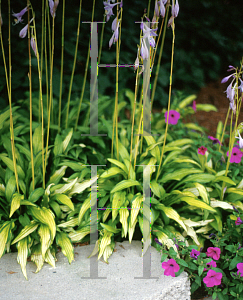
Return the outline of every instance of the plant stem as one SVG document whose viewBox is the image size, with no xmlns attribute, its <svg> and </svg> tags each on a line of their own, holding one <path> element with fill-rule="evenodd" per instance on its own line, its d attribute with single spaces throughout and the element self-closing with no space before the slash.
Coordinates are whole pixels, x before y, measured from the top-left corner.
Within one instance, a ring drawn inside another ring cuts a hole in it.
<svg viewBox="0 0 243 300">
<path fill-rule="evenodd" d="M 62 92 L 63 76 L 64 52 L 64 26 L 65 8 L 65 0 L 63 0 L 63 7 L 62 24 L 62 44 L 61 59 L 61 63 L 60 80 L 59 98 L 59 107 L 58 124 L 58 133 L 60 133 L 61 127 L 61 110 L 62 96 Z"/>
<path fill-rule="evenodd" d="M 84 78 L 82 89 L 82 90 L 79 103 L 77 115 L 75 124 L 75 128 L 74 131 L 76 131 L 78 123 L 80 113 L 81 109 L 82 102 L 84 94 L 85 87 L 86 83 L 88 69 L 90 56 L 90 49 L 91 39 L 90 37 L 89 43 L 87 56 L 86 60 L 86 64 Z M 93 2 L 92 14 L 92 18 L 91 22 L 93 22 L 94 16 L 95 0 Z M 81 3 L 82 1 L 80 0 L 80 11 L 81 9 Z M 81 14 L 81 11 L 80 12 Z"/>
<path fill-rule="evenodd" d="M 29 80 L 29 102 L 30 108 L 29 106 L 30 112 L 30 144 L 31 160 L 32 178 L 32 186 L 34 192 L 35 186 L 34 169 L 34 165 L 33 146 L 33 141 L 32 122 L 32 75 L 31 56 L 30 35 L 30 25 L 29 6 L 29 0 L 27 0 L 28 12 L 28 46 L 29 64 L 29 72 L 28 76 Z"/>
<path fill-rule="evenodd" d="M 79 17 L 78 21 L 77 36 L 75 52 L 73 64 L 73 67 L 70 82 L 69 87 L 69 91 L 67 104 L 66 113 L 66 117 L 65 128 L 69 127 L 68 126 L 68 122 L 69 110 L 71 94 L 73 81 L 76 64 L 77 55 L 79 39 L 80 26 L 81 14 L 82 0 L 80 0 Z M 94 10 L 95 0 L 93 3 L 93 13 L 94 15 Z M 93 21 L 93 16 L 92 18 L 92 23 Z"/>
<path fill-rule="evenodd" d="M 171 97 L 172 81 L 173 66 L 174 50 L 175 32 L 175 30 L 174 19 L 173 22 L 171 26 L 172 28 L 173 37 L 172 40 L 172 48 L 171 63 L 170 80 L 169 91 L 168 108 L 165 133 L 163 145 L 161 156 L 159 166 L 156 177 L 156 181 L 157 181 L 160 173 L 161 163 L 162 165 L 162 160 L 164 152 L 166 140 L 168 128 L 168 123 L 170 108 Z"/>
<path fill-rule="evenodd" d="M 9 78 L 7 81 L 7 72 L 6 74 L 6 78 L 8 90 L 9 105 L 10 111 L 10 131 L 11 145 L 13 162 L 15 177 L 17 190 L 19 194 L 19 186 L 18 179 L 17 166 L 15 152 L 14 132 L 13 121 L 12 111 L 11 92 L 11 68 L 12 70 L 11 61 L 11 19 L 10 0 L 8 0 L 8 5 L 9 25 L 9 36 L 8 40 L 9 48 Z M 2 40 L 2 31 L 1 33 L 1 41 L 3 53 L 3 57 L 4 55 L 4 50 Z M 5 65 L 5 69 L 6 71 L 6 67 Z"/>
</svg>

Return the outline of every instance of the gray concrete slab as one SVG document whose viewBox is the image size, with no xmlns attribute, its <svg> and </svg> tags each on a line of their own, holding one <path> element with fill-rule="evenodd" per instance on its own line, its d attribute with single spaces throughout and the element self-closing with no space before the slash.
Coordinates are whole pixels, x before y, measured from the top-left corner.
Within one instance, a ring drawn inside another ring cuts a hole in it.
<svg viewBox="0 0 243 300">
<path fill-rule="evenodd" d="M 107 279 L 95 279 L 81 278 L 90 276 L 90 259 L 86 258 L 92 253 L 90 245 L 74 247 L 75 259 L 70 266 L 66 257 L 61 253 L 57 254 L 56 268 L 52 268 L 49 264 L 45 264 L 39 273 L 35 273 L 36 267 L 33 262 L 27 262 L 27 269 L 28 281 L 24 278 L 19 264 L 16 261 L 17 253 L 13 253 L 5 254 L 0 260 L 0 300 L 37 300 L 54 299 L 62 300 L 66 299 L 91 300 L 101 299 L 130 300 L 190 300 L 190 283 L 187 278 L 187 273 L 182 273 L 179 277 L 163 276 L 164 270 L 161 266 L 161 257 L 154 247 L 150 247 L 151 259 L 151 276 L 159 279 L 134 279 L 134 277 L 143 277 L 143 271 L 142 242 L 133 240 L 131 244 L 127 241 L 122 243 L 116 243 L 115 251 L 108 260 L 109 264 L 107 264 L 101 260 L 98 261 L 98 277 L 107 277 Z"/>
</svg>

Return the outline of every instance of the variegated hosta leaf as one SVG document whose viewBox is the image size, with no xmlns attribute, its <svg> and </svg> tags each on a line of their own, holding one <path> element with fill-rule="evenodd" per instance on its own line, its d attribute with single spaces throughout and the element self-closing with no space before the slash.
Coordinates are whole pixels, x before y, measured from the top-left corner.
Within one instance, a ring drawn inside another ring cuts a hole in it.
<svg viewBox="0 0 243 300">
<path fill-rule="evenodd" d="M 21 200 L 23 200 L 24 199 L 24 195 L 22 195 L 18 193 L 14 193 L 13 196 L 11 203 L 11 206 L 9 218 L 11 218 L 11 217 L 16 210 L 20 207 Z"/>
<path fill-rule="evenodd" d="M 131 224 L 131 220 L 130 218 L 128 230 L 129 238 L 129 243 L 131 243 L 135 229 L 136 224 L 137 222 L 137 218 L 133 224 L 132 226 Z"/>
<path fill-rule="evenodd" d="M 116 218 L 118 214 L 118 210 L 122 207 L 123 207 L 123 206 L 125 202 L 125 192 L 116 192 L 113 194 L 112 201 L 112 220 L 113 222 Z"/>
<path fill-rule="evenodd" d="M 128 179 L 129 180 L 124 180 L 120 182 L 117 184 L 116 185 L 111 191 L 111 193 L 116 193 L 114 192 L 120 191 L 124 189 L 128 188 L 132 186 L 138 186 L 142 187 L 141 186 L 139 182 L 134 180 Z"/>
<path fill-rule="evenodd" d="M 56 259 L 52 254 L 50 250 L 50 248 L 48 248 L 45 255 L 45 262 L 46 262 L 51 265 L 51 266 L 55 268 L 55 263 Z"/>
<path fill-rule="evenodd" d="M 226 202 L 217 200 L 211 200 L 210 205 L 213 207 L 220 207 L 224 209 L 229 209 L 233 210 L 233 206 L 230 204 Z"/>
<path fill-rule="evenodd" d="M 74 253 L 72 244 L 69 238 L 65 233 L 61 232 L 62 233 L 57 233 L 56 240 L 57 244 L 61 247 L 63 253 L 68 259 L 70 265 L 73 260 L 74 260 Z"/>
<path fill-rule="evenodd" d="M 97 254 L 99 250 L 100 239 L 96 241 L 95 246 L 92 252 L 88 257 L 89 258 Z"/>
<path fill-rule="evenodd" d="M 38 273 L 41 269 L 44 263 L 44 259 L 41 252 L 41 245 L 40 243 L 32 247 L 31 261 L 32 261 L 36 264 L 37 268 L 36 272 L 34 273 Z"/>
<path fill-rule="evenodd" d="M 90 226 L 85 226 L 87 227 L 84 227 L 80 229 L 73 232 L 70 232 L 69 234 L 69 238 L 70 238 L 72 242 L 78 242 L 82 240 L 86 235 L 90 234 Z"/>
<path fill-rule="evenodd" d="M 96 182 L 97 182 L 98 176 L 95 176 L 89 180 L 86 180 L 81 183 L 76 183 L 68 194 L 69 198 L 70 197 L 74 194 L 79 194 L 89 187 Z"/>
<path fill-rule="evenodd" d="M 187 230 L 187 229 L 185 225 L 181 219 L 180 216 L 173 208 L 164 206 L 163 204 L 157 204 L 155 208 L 162 210 L 166 215 L 169 218 L 174 220 L 178 223 L 183 227 L 186 232 Z"/>
<path fill-rule="evenodd" d="M 189 235 L 197 245 L 200 245 L 200 241 L 199 243 L 197 235 L 193 228 L 190 227 L 186 225 L 187 231 L 186 230 L 187 235 Z"/>
<path fill-rule="evenodd" d="M 48 185 L 52 183 L 57 184 L 64 175 L 66 170 L 67 166 L 62 166 L 60 169 L 55 171 L 55 172 L 50 178 Z"/>
<path fill-rule="evenodd" d="M 26 279 L 28 280 L 27 276 L 26 267 L 27 260 L 28 254 L 28 248 L 27 237 L 25 237 L 17 243 L 18 254 L 17 258 L 17 262 L 20 264 L 22 272 Z"/>
<path fill-rule="evenodd" d="M 151 190 L 158 198 L 162 198 L 165 194 L 166 193 L 164 189 L 156 180 L 152 180 L 150 184 L 151 188 Z"/>
<path fill-rule="evenodd" d="M 141 195 L 139 195 L 134 199 L 132 203 L 131 216 L 131 227 L 133 227 L 133 226 L 136 221 L 137 216 L 139 212 L 141 204 L 143 200 L 143 195 L 139 194 Z"/>
<path fill-rule="evenodd" d="M 51 244 L 51 240 L 50 231 L 48 226 L 44 224 L 41 224 L 39 228 L 38 233 L 40 235 L 41 247 L 42 247 L 41 249 L 43 258 L 44 258 L 47 250 Z"/>
<path fill-rule="evenodd" d="M 237 187 L 237 189 L 243 189 L 243 178 L 239 183 Z"/>
<path fill-rule="evenodd" d="M 124 171 L 117 167 L 112 167 L 110 168 L 101 175 L 100 178 L 109 178 L 114 176 L 118 174 L 122 174 L 123 175 L 125 179 L 127 179 L 127 175 Z"/>
<path fill-rule="evenodd" d="M 73 127 L 69 132 L 65 139 L 64 140 L 62 144 L 63 144 L 63 151 L 64 153 L 67 148 L 72 136 L 73 132 Z"/>
<path fill-rule="evenodd" d="M 73 211 L 74 211 L 74 206 L 70 198 L 64 194 L 56 194 L 55 196 L 56 200 L 60 201 L 63 204 L 67 206 Z"/>
<path fill-rule="evenodd" d="M 207 225 L 200 228 L 201 229 L 196 230 L 196 233 L 200 233 L 207 234 L 211 229 L 212 231 L 212 226 L 209 224 L 207 224 Z"/>
<path fill-rule="evenodd" d="M 204 220 L 195 222 L 189 219 L 186 219 L 182 217 L 181 219 L 183 220 L 184 224 L 185 224 L 190 227 L 204 226 L 214 221 L 214 219 L 207 220 L 203 221 Z"/>
<path fill-rule="evenodd" d="M 107 208 L 103 213 L 102 217 L 102 221 L 105 222 L 112 210 L 109 208 Z"/>
<path fill-rule="evenodd" d="M 97 200 L 96 199 L 96 198 L 91 197 L 91 193 L 90 196 L 90 197 L 85 200 L 81 207 L 78 218 L 78 224 L 80 225 L 81 222 L 84 215 L 88 209 L 93 207 L 95 204 Z"/>
<path fill-rule="evenodd" d="M 111 242 L 111 237 L 113 234 L 113 233 L 108 231 L 104 229 L 104 234 L 102 238 L 101 237 L 101 241 L 99 246 L 99 250 L 98 261 L 103 254 L 107 245 L 109 245 Z"/>
<path fill-rule="evenodd" d="M 128 172 L 127 168 L 124 164 L 119 161 L 114 159 L 108 158 L 107 160 L 116 165 L 120 168 L 126 173 L 128 174 Z"/>
<path fill-rule="evenodd" d="M 30 207 L 31 212 L 34 218 L 35 218 L 41 222 L 42 223 L 48 225 L 51 233 L 51 239 L 53 240 L 55 236 L 56 232 L 56 226 L 54 218 L 54 215 L 51 210 L 44 207 L 41 208 L 37 207 Z"/>
<path fill-rule="evenodd" d="M 4 252 L 6 243 L 7 243 L 8 237 L 10 233 L 12 228 L 14 227 L 14 223 L 11 221 L 6 221 L 0 228 L 0 258 L 1 258 Z"/>
<path fill-rule="evenodd" d="M 120 222 L 122 225 L 122 237 L 126 237 L 127 235 L 128 228 L 128 224 L 127 219 L 129 215 L 129 212 L 127 208 L 121 208 L 120 210 L 119 208 Z"/>
<path fill-rule="evenodd" d="M 107 245 L 103 254 L 104 261 L 107 263 L 108 263 L 108 258 L 110 257 L 114 250 L 115 244 L 115 242 L 111 242 L 111 244 Z"/>
<path fill-rule="evenodd" d="M 31 224 L 26 225 L 21 231 L 17 237 L 12 241 L 12 245 L 13 244 L 17 242 L 26 237 L 36 230 L 39 225 L 39 223 L 33 220 L 29 223 Z"/>
<path fill-rule="evenodd" d="M 198 190 L 199 194 L 205 203 L 209 204 L 210 202 L 208 196 L 207 190 L 206 189 L 203 185 L 198 183 L 194 183 L 195 186 Z"/>
<path fill-rule="evenodd" d="M 76 218 L 78 217 L 74 218 L 66 222 L 62 223 L 61 223 L 58 225 L 57 226 L 61 228 L 72 227 L 74 227 L 78 225 L 78 218 Z"/>
<path fill-rule="evenodd" d="M 67 184 L 65 184 L 60 188 L 55 190 L 53 194 L 63 194 L 72 189 L 73 186 L 77 183 L 78 179 L 78 177 L 72 180 Z"/>
</svg>

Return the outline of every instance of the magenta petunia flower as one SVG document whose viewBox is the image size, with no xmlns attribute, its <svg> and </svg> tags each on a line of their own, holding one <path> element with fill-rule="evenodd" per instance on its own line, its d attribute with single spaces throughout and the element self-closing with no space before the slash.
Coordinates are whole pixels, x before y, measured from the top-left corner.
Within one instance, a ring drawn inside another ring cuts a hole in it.
<svg viewBox="0 0 243 300">
<path fill-rule="evenodd" d="M 242 159 L 243 154 L 237 147 L 233 147 L 230 160 L 230 163 L 240 163 L 241 161 L 241 157 Z M 229 154 L 229 150 L 227 153 L 227 157 Z"/>
<path fill-rule="evenodd" d="M 220 248 L 216 247 L 209 247 L 207 250 L 206 255 L 209 257 L 213 258 L 214 260 L 218 260 L 220 257 L 221 252 Z"/>
<path fill-rule="evenodd" d="M 240 217 L 237 217 L 237 220 L 235 222 L 236 225 L 240 225 L 243 224 L 243 222 Z"/>
<path fill-rule="evenodd" d="M 207 287 L 211 287 L 216 286 L 221 284 L 222 274 L 222 273 L 217 272 L 213 270 L 209 270 L 206 277 L 203 280 L 203 281 L 206 285 Z"/>
<path fill-rule="evenodd" d="M 194 99 L 192 106 L 192 107 L 195 113 L 196 111 L 196 101 Z"/>
<path fill-rule="evenodd" d="M 216 263 L 213 259 L 212 261 L 206 264 L 209 268 L 211 267 L 215 267 L 216 269 L 217 265 Z M 207 271 L 206 267 L 205 269 L 204 267 L 204 271 Z"/>
<path fill-rule="evenodd" d="M 196 259 L 196 261 L 199 255 L 200 255 L 200 251 L 198 251 L 194 249 L 193 248 L 190 254 L 190 257 Z"/>
<path fill-rule="evenodd" d="M 241 277 L 243 277 L 243 263 L 238 263 L 237 266 L 238 271 L 237 272 L 238 276 L 240 274 Z"/>
<path fill-rule="evenodd" d="M 169 113 L 169 117 L 168 114 L 168 112 L 165 112 L 165 121 L 167 124 L 167 116 L 168 116 L 168 124 L 176 125 L 177 124 L 180 117 L 180 113 L 174 110 L 170 110 Z"/>
<path fill-rule="evenodd" d="M 202 145 L 199 149 L 198 147 L 198 154 L 205 155 L 205 154 L 207 150 L 207 148 L 203 146 Z"/>
<path fill-rule="evenodd" d="M 163 262 L 162 264 L 162 268 L 165 269 L 164 274 L 164 275 L 169 276 L 175 277 L 175 272 L 178 272 L 180 268 L 179 266 L 174 259 L 169 259 L 167 262 Z"/>
<path fill-rule="evenodd" d="M 215 143 L 221 144 L 219 140 L 219 139 L 213 137 L 213 136 L 209 136 L 207 137 L 213 141 L 213 144 L 217 144 Z"/>
</svg>

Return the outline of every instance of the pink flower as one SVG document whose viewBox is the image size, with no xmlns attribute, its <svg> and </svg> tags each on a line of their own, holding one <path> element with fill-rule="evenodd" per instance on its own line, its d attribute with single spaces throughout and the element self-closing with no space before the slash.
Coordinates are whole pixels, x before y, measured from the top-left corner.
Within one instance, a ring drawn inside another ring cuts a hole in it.
<svg viewBox="0 0 243 300">
<path fill-rule="evenodd" d="M 193 248 L 190 254 L 190 257 L 196 259 L 196 261 L 199 255 L 200 255 L 200 251 L 198 251 L 194 249 Z"/>
<path fill-rule="evenodd" d="M 211 267 L 215 267 L 216 269 L 217 265 L 216 263 L 213 259 L 212 261 L 206 264 L 209 268 Z M 204 271 L 207 271 L 206 267 L 205 269 L 204 267 Z"/>
<path fill-rule="evenodd" d="M 230 160 L 230 163 L 240 163 L 241 161 L 241 157 L 242 159 L 243 154 L 237 147 L 233 147 Z M 227 153 L 227 156 L 229 156 L 229 150 Z"/>
<path fill-rule="evenodd" d="M 196 101 L 194 99 L 192 106 L 193 109 L 196 113 Z"/>
<path fill-rule="evenodd" d="M 236 225 L 241 225 L 243 222 L 240 217 L 237 217 L 237 220 L 235 222 Z"/>
<path fill-rule="evenodd" d="M 222 274 L 223 273 L 217 273 L 217 272 L 213 270 L 209 270 L 206 277 L 203 280 L 204 284 L 205 283 L 207 287 L 211 287 L 216 286 L 221 284 Z"/>
<path fill-rule="evenodd" d="M 205 155 L 205 153 L 207 150 L 207 148 L 203 146 L 202 145 L 199 149 L 198 147 L 198 154 Z"/>
<path fill-rule="evenodd" d="M 221 144 L 219 140 L 219 139 L 213 137 L 213 136 L 209 136 L 207 137 L 213 141 L 213 144 L 218 144 L 216 143 Z"/>
<path fill-rule="evenodd" d="M 164 275 L 169 276 L 169 275 L 173 277 L 175 277 L 175 272 L 178 272 L 180 268 L 179 266 L 174 259 L 170 259 L 166 262 L 163 262 L 162 264 L 162 268 L 165 269 L 164 274 Z"/>
<path fill-rule="evenodd" d="M 180 117 L 180 113 L 174 110 L 171 110 L 169 111 L 168 124 L 176 125 L 177 124 Z M 167 120 L 168 112 L 165 112 L 165 121 L 167 124 Z"/>
<path fill-rule="evenodd" d="M 240 274 L 241 277 L 243 277 L 243 263 L 238 263 L 237 266 L 238 271 L 237 272 L 238 276 Z"/>
<path fill-rule="evenodd" d="M 221 252 L 220 248 L 214 247 L 209 247 L 207 250 L 206 255 L 209 257 L 213 258 L 214 260 L 218 260 L 220 257 Z"/>
</svg>

